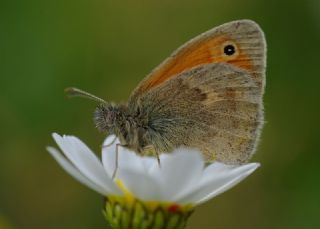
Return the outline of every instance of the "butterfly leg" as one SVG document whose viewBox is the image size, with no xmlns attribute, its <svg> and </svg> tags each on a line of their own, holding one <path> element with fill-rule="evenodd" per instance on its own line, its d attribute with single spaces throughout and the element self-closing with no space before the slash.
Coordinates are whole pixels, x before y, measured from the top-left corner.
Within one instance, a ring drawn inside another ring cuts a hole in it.
<svg viewBox="0 0 320 229">
<path fill-rule="evenodd" d="M 115 163 L 115 167 L 112 177 L 112 179 L 114 179 L 117 173 L 118 169 L 118 163 L 119 159 L 118 161 L 119 155 L 119 147 L 125 147 L 128 145 L 116 144 L 116 154 Z"/>
<path fill-rule="evenodd" d="M 156 156 L 158 163 L 159 167 L 161 167 L 160 159 L 158 151 L 155 151 Z"/>
<path fill-rule="evenodd" d="M 157 159 L 159 167 L 161 167 L 159 152 L 157 151 L 153 145 L 147 145 L 149 146 L 145 146 L 143 149 L 144 155 L 155 155 Z"/>
<path fill-rule="evenodd" d="M 114 179 L 116 175 L 118 168 L 118 147 L 120 146 L 124 146 L 126 145 L 116 144 L 116 154 L 115 163 L 115 167 L 112 177 L 112 179 Z M 102 145 L 102 148 L 106 148 L 112 146 L 116 140 L 118 138 L 116 137 L 111 141 L 112 142 L 106 145 Z"/>
</svg>

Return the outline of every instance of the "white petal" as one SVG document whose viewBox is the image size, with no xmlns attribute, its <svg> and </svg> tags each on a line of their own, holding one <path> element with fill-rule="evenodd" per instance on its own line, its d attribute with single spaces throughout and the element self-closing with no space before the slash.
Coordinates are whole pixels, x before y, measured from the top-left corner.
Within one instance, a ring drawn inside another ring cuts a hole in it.
<svg viewBox="0 0 320 229">
<path fill-rule="evenodd" d="M 200 200 L 199 199 L 198 204 L 202 203 L 224 192 L 238 184 L 240 182 L 256 170 L 260 165 L 259 163 L 249 163 L 251 164 L 244 165 L 238 168 L 234 168 L 234 174 L 239 174 L 238 175 L 234 175 L 232 179 L 231 178 L 232 175 L 229 176 L 230 181 L 226 183 L 214 192 L 209 193 L 209 194 Z"/>
<path fill-rule="evenodd" d="M 132 151 L 123 146 L 118 145 L 118 171 L 124 169 L 132 171 L 136 171 L 143 174 L 147 172 L 147 170 L 151 167 L 155 160 L 147 157 L 142 157 L 138 155 Z M 115 135 L 110 135 L 105 141 L 103 145 L 108 147 L 102 147 L 102 159 L 103 165 L 108 174 L 112 176 L 115 170 L 116 166 L 116 152 L 117 144 L 121 143 L 117 138 L 111 146 L 110 143 L 115 139 Z"/>
<path fill-rule="evenodd" d="M 260 165 L 257 163 L 253 163 L 237 166 L 224 165 L 220 163 L 213 163 L 212 165 L 208 166 L 205 170 L 202 178 L 199 183 L 194 190 L 179 200 L 180 203 L 193 203 L 200 204 L 214 197 L 231 188 L 237 184 L 254 171 Z"/>
<path fill-rule="evenodd" d="M 85 185 L 94 190 L 102 195 L 106 195 L 107 194 L 107 190 L 103 189 L 105 188 L 99 186 L 92 182 L 90 180 L 80 173 L 80 171 L 75 168 L 68 160 L 64 158 L 58 150 L 52 147 L 47 147 L 48 152 L 51 154 L 61 167 L 73 177 L 81 183 Z"/>
<path fill-rule="evenodd" d="M 197 150 L 183 148 L 179 148 L 170 154 L 162 154 L 160 157 L 161 168 L 157 163 L 151 171 L 153 178 L 159 183 L 162 190 L 164 200 L 169 201 L 175 201 L 181 192 L 191 189 L 198 180 L 202 173 L 204 166 L 204 162 L 202 157 L 199 151 Z"/>
<path fill-rule="evenodd" d="M 142 158 L 141 156 L 142 163 L 144 167 L 145 170 L 149 173 L 150 173 L 150 170 L 154 167 L 152 166 L 158 165 L 158 162 L 156 158 L 151 156 L 143 156 Z"/>
<path fill-rule="evenodd" d="M 66 156 L 75 166 L 85 176 L 94 183 L 102 187 L 110 193 L 117 194 L 121 194 L 120 190 L 116 186 L 111 179 L 112 178 L 108 176 L 99 160 L 91 150 L 82 142 L 78 138 L 71 136 L 64 136 L 63 138 L 57 134 L 52 134 L 55 140 Z"/>
<path fill-rule="evenodd" d="M 126 169 L 121 169 L 118 174 L 119 177 L 123 182 L 128 190 L 132 193 L 138 198 L 142 200 L 164 200 L 161 192 L 161 188 L 157 182 L 158 181 L 154 179 L 146 173 L 142 172 L 142 170 L 129 170 L 125 168 Z"/>
</svg>

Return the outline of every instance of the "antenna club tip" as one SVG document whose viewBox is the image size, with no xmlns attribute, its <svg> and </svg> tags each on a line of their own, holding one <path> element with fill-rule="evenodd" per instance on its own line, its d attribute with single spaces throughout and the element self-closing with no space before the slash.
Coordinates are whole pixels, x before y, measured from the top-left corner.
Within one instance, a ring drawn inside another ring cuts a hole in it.
<svg viewBox="0 0 320 229">
<path fill-rule="evenodd" d="M 64 89 L 64 93 L 65 91 L 66 93 L 72 91 L 76 90 L 75 89 L 74 87 L 68 87 Z"/>
<path fill-rule="evenodd" d="M 78 91 L 80 91 L 76 89 L 78 88 L 72 87 L 68 87 L 64 89 L 65 94 L 70 97 L 76 96 Z"/>
</svg>

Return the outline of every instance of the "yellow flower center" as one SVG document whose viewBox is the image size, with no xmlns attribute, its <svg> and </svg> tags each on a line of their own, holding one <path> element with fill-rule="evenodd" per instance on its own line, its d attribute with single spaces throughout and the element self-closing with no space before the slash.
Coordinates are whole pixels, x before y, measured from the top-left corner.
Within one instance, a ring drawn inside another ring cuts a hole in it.
<svg viewBox="0 0 320 229">
<path fill-rule="evenodd" d="M 106 203 L 104 213 L 107 220 L 114 228 L 120 228 L 124 229 L 129 228 L 135 229 L 144 228 L 153 228 L 154 224 L 158 226 L 155 228 L 184 228 L 187 220 L 193 211 L 193 205 L 189 204 L 181 205 L 173 202 L 157 201 L 147 201 L 136 198 L 126 187 L 120 179 L 116 179 L 115 183 L 123 193 L 123 196 L 110 195 L 106 197 Z"/>
</svg>

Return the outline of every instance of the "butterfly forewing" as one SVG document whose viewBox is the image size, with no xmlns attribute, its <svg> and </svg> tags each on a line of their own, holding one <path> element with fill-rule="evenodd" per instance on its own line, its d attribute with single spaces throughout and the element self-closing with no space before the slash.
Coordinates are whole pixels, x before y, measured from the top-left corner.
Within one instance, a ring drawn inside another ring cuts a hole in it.
<svg viewBox="0 0 320 229">
<path fill-rule="evenodd" d="M 246 69 L 261 87 L 264 88 L 265 60 L 266 45 L 263 32 L 257 24 L 250 20 L 241 20 L 227 23 L 212 29 L 200 35 L 189 41 L 175 51 L 146 77 L 137 87 L 132 94 L 132 99 L 140 95 L 164 82 L 174 77 L 182 72 L 203 64 L 218 63 L 229 63 L 239 67 L 239 68 Z M 224 50 L 230 45 L 234 47 L 236 52 L 235 55 L 228 55 Z"/>
</svg>

